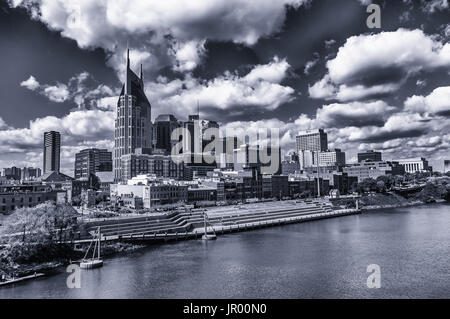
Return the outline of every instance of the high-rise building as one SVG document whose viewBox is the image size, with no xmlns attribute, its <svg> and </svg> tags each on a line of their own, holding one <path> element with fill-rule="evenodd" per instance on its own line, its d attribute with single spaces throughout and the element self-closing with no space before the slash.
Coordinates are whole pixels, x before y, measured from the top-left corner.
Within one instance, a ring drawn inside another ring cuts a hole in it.
<svg viewBox="0 0 450 319">
<path fill-rule="evenodd" d="M 346 162 L 345 152 L 342 152 L 341 149 L 337 149 L 333 150 L 329 150 L 321 152 L 319 152 L 319 166 L 343 166 L 347 163 Z"/>
<path fill-rule="evenodd" d="M 173 131 L 180 126 L 179 122 L 177 120 L 173 115 L 169 114 L 163 114 L 158 116 L 155 120 L 154 127 L 155 148 L 164 150 L 168 153 L 170 153 L 172 149 L 173 144 L 179 140 L 172 141 L 171 136 Z"/>
<path fill-rule="evenodd" d="M 98 172 L 112 171 L 112 153 L 105 149 L 100 149 L 92 148 L 90 149 L 85 149 L 75 154 L 75 163 L 74 176 L 76 179 L 80 178 L 87 177 Z"/>
<path fill-rule="evenodd" d="M 151 106 L 145 94 L 142 70 L 141 64 L 141 73 L 139 78 L 130 68 L 129 50 L 127 56 L 126 75 L 124 84 L 117 104 L 115 124 L 115 136 L 114 159 L 113 163 L 115 180 L 120 181 L 122 176 L 121 169 L 121 156 L 128 154 L 133 154 L 136 148 L 152 149 L 152 133 L 151 110 Z"/>
<path fill-rule="evenodd" d="M 215 121 L 200 119 L 199 115 L 189 115 L 188 121 L 184 122 L 183 125 L 184 129 L 188 131 L 191 139 L 185 139 L 183 145 L 183 153 L 194 153 L 198 154 L 203 152 L 204 147 L 215 138 L 219 139 L 219 124 Z M 205 134 L 208 129 L 213 133 L 214 138 L 212 136 L 208 137 Z"/>
<path fill-rule="evenodd" d="M 44 132 L 44 145 L 43 164 L 43 168 L 44 174 L 48 172 L 53 171 L 60 172 L 60 154 L 61 140 L 60 133 L 55 131 Z"/>
<path fill-rule="evenodd" d="M 234 150 L 234 171 L 241 171 L 251 169 L 256 169 L 258 173 L 279 175 L 282 171 L 281 160 L 281 150 L 279 146 L 266 146 L 243 144 L 238 148 Z"/>
<path fill-rule="evenodd" d="M 450 172 L 450 160 L 444 160 L 444 173 Z"/>
<path fill-rule="evenodd" d="M 328 144 L 327 133 L 325 133 L 323 129 L 318 129 L 314 130 L 308 130 L 300 132 L 296 137 L 297 151 L 299 155 L 301 150 L 319 151 L 326 151 L 328 148 Z"/>
<path fill-rule="evenodd" d="M 367 161 L 373 161 L 377 162 L 382 161 L 382 156 L 381 152 L 377 152 L 373 150 L 367 150 L 369 151 L 359 153 L 357 154 L 358 162 Z"/>
<path fill-rule="evenodd" d="M 315 130 L 308 130 L 300 132 L 296 137 L 297 152 L 299 157 L 300 169 L 302 170 L 306 167 L 317 165 L 318 156 L 318 152 L 325 152 L 328 148 L 328 142 L 327 135 L 323 129 L 317 129 Z"/>
<path fill-rule="evenodd" d="M 17 167 L 13 166 L 13 167 L 3 169 L 3 176 L 7 178 L 5 179 L 16 180 L 20 180 L 21 178 L 21 169 Z"/>
<path fill-rule="evenodd" d="M 24 167 L 22 170 L 21 174 L 21 178 L 24 182 L 25 181 L 33 180 L 41 176 L 41 169 L 39 168 L 28 167 Z"/>
</svg>

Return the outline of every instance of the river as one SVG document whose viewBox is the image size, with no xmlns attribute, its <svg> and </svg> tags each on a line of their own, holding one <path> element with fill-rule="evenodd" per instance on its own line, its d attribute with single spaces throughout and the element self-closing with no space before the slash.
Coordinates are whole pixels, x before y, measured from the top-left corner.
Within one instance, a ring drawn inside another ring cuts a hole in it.
<svg viewBox="0 0 450 319">
<path fill-rule="evenodd" d="M 156 245 L 128 254 L 105 259 L 104 268 L 81 271 L 81 289 L 69 289 L 66 285 L 67 273 L 64 272 L 7 287 L 0 288 L 0 298 L 450 298 L 450 204 L 434 204 L 425 206 L 370 211 L 363 214 L 282 226 L 220 236 L 215 242 L 187 241 Z M 380 265 L 381 288 L 368 289 L 367 284 L 367 267 L 370 263 Z"/>
</svg>

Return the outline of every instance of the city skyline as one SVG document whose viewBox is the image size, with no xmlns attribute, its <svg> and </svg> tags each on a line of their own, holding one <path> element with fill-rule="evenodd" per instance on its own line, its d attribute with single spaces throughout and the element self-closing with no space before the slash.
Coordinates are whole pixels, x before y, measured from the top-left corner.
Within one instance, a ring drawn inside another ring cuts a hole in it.
<svg viewBox="0 0 450 319">
<path fill-rule="evenodd" d="M 349 0 L 338 5 L 331 1 L 287 2 L 292 7 L 271 4 L 269 21 L 265 29 L 255 22 L 245 28 L 234 20 L 236 28 L 229 31 L 210 30 L 198 35 L 194 24 L 188 24 L 183 34 L 178 28 L 186 23 L 180 16 L 170 24 L 129 25 L 108 19 L 104 25 L 94 26 L 84 19 L 77 21 L 88 29 L 109 30 L 103 40 L 96 37 L 89 38 L 76 27 L 55 19 L 63 8 L 54 8 L 43 15 L 27 13 L 22 7 L 42 9 L 43 4 L 31 7 L 32 0 L 1 5 L 1 23 L 22 24 L 19 29 L 1 28 L 2 32 L 9 32 L 10 37 L 1 37 L 6 51 L 0 65 L 6 74 L 1 83 L 4 106 L 0 115 L 1 167 L 42 167 L 42 133 L 52 130 L 61 132 L 61 171 L 73 176 L 75 153 L 87 148 L 106 148 L 113 151 L 114 129 L 114 113 L 125 73 L 124 65 L 127 43 L 130 48 L 131 69 L 137 71 L 141 62 L 144 68 L 144 88 L 153 109 L 152 120 L 162 114 L 173 114 L 177 119 L 186 120 L 189 114 L 196 114 L 198 100 L 202 118 L 221 121 L 222 127 L 238 130 L 281 127 L 281 147 L 285 153 L 295 149 L 295 135 L 302 130 L 323 128 L 328 132 L 330 149 L 340 148 L 347 153 L 347 162 L 357 162 L 357 152 L 374 149 L 383 153 L 383 159 L 426 157 L 435 170 L 443 170 L 444 159 L 450 157 L 448 152 L 450 127 L 448 116 L 450 109 L 448 80 L 450 69 L 449 44 L 450 29 L 446 18 L 449 8 L 440 2 L 411 1 L 398 4 L 384 3 L 382 30 L 369 30 L 365 24 L 365 1 Z M 51 55 L 44 49 L 30 51 L 37 56 L 18 67 L 22 60 L 17 58 L 27 54 L 22 40 L 28 30 L 52 51 Z M 205 26 L 211 18 L 218 19 L 226 11 L 231 19 L 237 19 L 233 7 L 223 6 L 224 12 L 208 12 L 196 18 L 195 23 Z M 339 22 L 328 31 L 313 29 L 314 23 L 325 24 L 330 11 L 349 20 Z M 252 5 L 235 1 L 249 15 L 264 15 L 264 10 L 253 13 Z M 91 8 L 81 6 L 81 16 L 93 17 L 96 13 Z M 172 40 L 158 38 L 168 29 Z M 361 55 L 369 46 L 376 54 Z M 295 47 L 291 47 L 293 36 L 296 40 Z M 362 58 L 348 60 L 349 55 Z M 133 8 L 112 8 L 126 11 Z M 392 47 L 382 44 L 392 41 Z M 318 22 L 309 20 L 315 15 Z"/>
</svg>

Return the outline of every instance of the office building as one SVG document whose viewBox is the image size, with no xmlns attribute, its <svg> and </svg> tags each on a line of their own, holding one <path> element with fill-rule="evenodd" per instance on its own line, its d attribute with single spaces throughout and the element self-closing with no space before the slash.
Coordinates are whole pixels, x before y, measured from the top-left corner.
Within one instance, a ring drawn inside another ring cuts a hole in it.
<svg viewBox="0 0 450 319">
<path fill-rule="evenodd" d="M 154 125 L 154 140 L 155 140 L 154 144 L 155 148 L 163 150 L 168 154 L 171 154 L 172 146 L 180 140 L 178 139 L 172 140 L 171 136 L 173 131 L 181 125 L 174 116 L 170 114 L 163 114 L 158 116 L 155 120 Z"/>
<path fill-rule="evenodd" d="M 323 129 L 317 129 L 315 130 L 308 130 L 300 132 L 296 137 L 297 152 L 300 156 L 300 150 L 321 151 L 326 151 L 328 148 L 328 142 L 327 135 Z"/>
<path fill-rule="evenodd" d="M 74 175 L 76 179 L 85 177 L 89 177 L 91 174 L 95 174 L 98 172 L 103 172 L 112 171 L 112 153 L 105 149 L 100 149 L 93 148 L 89 149 L 85 149 L 75 154 L 75 164 Z"/>
<path fill-rule="evenodd" d="M 299 132 L 296 138 L 297 153 L 299 157 L 300 169 L 302 170 L 306 167 L 317 165 L 318 157 L 318 152 L 323 152 L 328 150 L 328 139 L 326 134 L 323 129 L 317 129 L 315 130 L 308 130 Z"/>
<path fill-rule="evenodd" d="M 343 166 L 347 163 L 346 162 L 345 152 L 342 152 L 341 149 L 337 149 L 333 150 L 329 150 L 321 152 L 319 152 L 319 166 Z"/>
<path fill-rule="evenodd" d="M 43 172 L 44 174 L 48 172 L 54 171 L 59 172 L 60 170 L 60 156 L 61 140 L 60 133 L 55 131 L 44 132 L 44 141 L 43 164 Z"/>
<path fill-rule="evenodd" d="M 41 169 L 39 168 L 28 167 L 24 167 L 21 172 L 21 180 L 24 181 L 29 181 L 34 180 L 41 176 Z"/>
<path fill-rule="evenodd" d="M 6 179 L 11 180 L 21 180 L 21 174 L 22 170 L 19 168 L 14 166 L 12 167 L 3 169 L 3 175 Z"/>
<path fill-rule="evenodd" d="M 274 174 L 279 175 L 282 171 L 281 154 L 281 150 L 279 146 L 266 146 L 261 147 L 259 144 L 255 146 L 247 144 L 243 144 L 238 148 L 234 150 L 234 170 L 238 171 L 242 171 L 246 169 L 256 168 L 259 174 Z"/>
<path fill-rule="evenodd" d="M 444 173 L 450 172 L 450 160 L 444 160 Z"/>
<path fill-rule="evenodd" d="M 357 156 L 358 162 L 367 161 L 373 161 L 378 162 L 382 161 L 382 154 L 381 152 L 377 152 L 373 150 L 367 150 L 369 151 L 358 153 Z"/>
<path fill-rule="evenodd" d="M 151 106 L 145 94 L 142 69 L 141 64 L 141 73 L 139 78 L 130 68 L 129 50 L 127 53 L 127 60 L 125 76 L 125 82 L 122 88 L 117 105 L 115 123 L 115 134 L 114 159 L 113 165 L 114 169 L 115 180 L 120 180 L 122 175 L 121 157 L 127 154 L 133 154 L 137 148 L 152 148 L 152 135 Z"/>
<path fill-rule="evenodd" d="M 364 161 L 354 164 L 350 164 L 343 168 L 343 172 L 349 176 L 353 176 L 358 178 L 358 183 L 368 178 L 376 179 L 377 177 L 385 175 L 404 175 L 405 171 L 404 167 L 397 162 L 389 162 L 383 161 L 379 162 L 368 161 Z"/>
<path fill-rule="evenodd" d="M 139 175 L 150 174 L 161 177 L 176 179 L 184 179 L 184 167 L 183 162 L 177 163 L 173 161 L 173 157 L 169 155 L 153 154 L 128 154 L 121 157 L 122 171 L 121 181 L 127 181 Z"/>
</svg>

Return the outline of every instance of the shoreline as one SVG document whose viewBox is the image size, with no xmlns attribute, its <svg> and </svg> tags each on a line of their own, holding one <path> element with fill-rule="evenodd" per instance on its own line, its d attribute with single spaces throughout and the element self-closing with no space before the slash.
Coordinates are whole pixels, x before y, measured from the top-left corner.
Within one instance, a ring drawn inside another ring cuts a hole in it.
<svg viewBox="0 0 450 319">
<path fill-rule="evenodd" d="M 52 261 L 43 263 L 28 265 L 19 265 L 18 267 L 0 271 L 0 273 L 5 274 L 10 278 L 20 279 L 31 275 L 34 273 L 42 273 L 42 276 L 48 276 L 55 272 L 59 273 L 58 268 L 79 262 L 79 257 L 78 260 L 74 253 L 74 259 L 70 259 L 61 261 Z M 103 244 L 102 250 L 103 252 L 102 257 L 108 257 L 131 253 L 145 248 L 156 243 L 157 242 L 149 242 L 144 244 L 140 244 L 123 242 L 111 242 Z M 381 205 L 381 204 L 376 205 L 360 206 L 360 212 L 362 213 L 370 211 L 374 211 L 383 209 L 394 208 L 410 207 L 434 204 L 442 204 L 449 203 L 443 199 L 439 199 L 432 203 L 427 203 L 420 201 L 415 201 L 402 203 Z M 300 220 L 295 221 L 291 220 L 290 222 L 280 222 L 272 226 L 284 225 L 303 222 Z M 238 232 L 243 232 L 252 230 L 258 227 L 238 227 Z M 315 220 L 326 219 L 327 217 L 314 217 L 309 220 Z M 11 286 L 6 284 L 2 286 Z M 342 217 L 339 215 L 335 217 Z M 221 233 L 217 228 L 219 234 Z M 11 285 L 14 285 L 14 281 Z M 40 278 L 40 276 L 35 278 Z"/>
<path fill-rule="evenodd" d="M 414 201 L 402 203 L 394 204 L 388 204 L 384 205 L 380 204 L 378 205 L 374 205 L 362 206 L 361 209 L 363 212 L 366 211 L 371 211 L 381 209 L 395 208 L 410 207 L 422 206 L 436 204 L 444 204 L 449 202 L 444 199 L 438 199 L 433 202 L 428 203 L 421 201 Z"/>
</svg>

